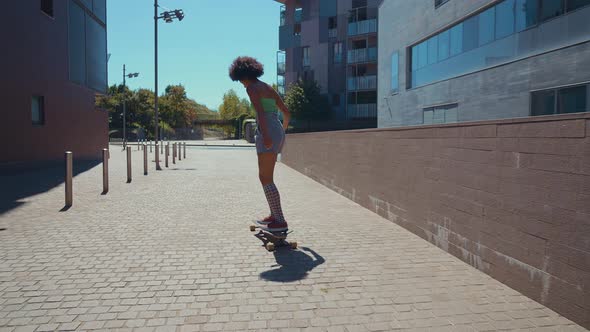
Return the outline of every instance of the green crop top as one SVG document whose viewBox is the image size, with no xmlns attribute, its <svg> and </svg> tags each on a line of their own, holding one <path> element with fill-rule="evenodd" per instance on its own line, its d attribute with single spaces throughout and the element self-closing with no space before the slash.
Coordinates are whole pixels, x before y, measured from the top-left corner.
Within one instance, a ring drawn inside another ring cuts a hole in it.
<svg viewBox="0 0 590 332">
<path fill-rule="evenodd" d="M 278 108 L 275 100 L 271 98 L 261 98 L 261 103 L 263 107 L 265 113 L 276 113 L 278 112 Z"/>
</svg>

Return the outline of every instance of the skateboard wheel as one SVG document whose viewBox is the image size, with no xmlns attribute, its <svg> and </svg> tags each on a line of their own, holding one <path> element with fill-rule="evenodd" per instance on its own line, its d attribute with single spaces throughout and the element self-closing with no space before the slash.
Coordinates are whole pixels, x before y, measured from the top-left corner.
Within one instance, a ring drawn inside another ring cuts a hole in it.
<svg viewBox="0 0 590 332">
<path fill-rule="evenodd" d="M 269 251 L 274 251 L 275 249 L 275 245 L 272 243 L 267 243 L 266 245 L 266 249 Z"/>
<path fill-rule="evenodd" d="M 297 249 L 298 245 L 298 243 L 296 242 L 291 242 L 290 244 L 292 249 Z"/>
<path fill-rule="evenodd" d="M 256 230 L 256 226 L 255 225 L 251 225 L 250 227 L 250 231 L 253 232 Z"/>
</svg>

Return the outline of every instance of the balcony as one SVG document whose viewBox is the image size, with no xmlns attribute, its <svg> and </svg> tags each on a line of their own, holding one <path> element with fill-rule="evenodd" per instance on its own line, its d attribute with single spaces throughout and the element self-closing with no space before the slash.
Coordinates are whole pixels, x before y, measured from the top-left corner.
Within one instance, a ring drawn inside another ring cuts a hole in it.
<svg viewBox="0 0 590 332">
<path fill-rule="evenodd" d="M 338 33 L 337 29 L 329 29 L 328 32 L 328 38 L 337 38 L 337 31 Z"/>
<path fill-rule="evenodd" d="M 280 75 L 284 75 L 286 72 L 286 63 L 284 62 L 281 62 L 277 63 L 277 74 Z"/>
<path fill-rule="evenodd" d="M 368 119 L 377 117 L 377 104 L 349 104 L 347 110 L 347 119 Z"/>
<path fill-rule="evenodd" d="M 366 20 L 349 23 L 348 28 L 348 35 L 351 36 L 366 34 L 371 33 L 376 33 L 377 31 L 377 19 L 368 19 L 370 20 Z"/>
<path fill-rule="evenodd" d="M 369 62 L 373 62 L 377 61 L 377 50 L 376 46 L 371 48 L 366 48 L 349 50 L 347 56 L 347 63 L 349 64 Z"/>
<path fill-rule="evenodd" d="M 368 90 L 377 90 L 377 75 L 370 75 L 372 76 L 367 76 L 349 77 L 347 86 L 349 91 Z"/>
</svg>

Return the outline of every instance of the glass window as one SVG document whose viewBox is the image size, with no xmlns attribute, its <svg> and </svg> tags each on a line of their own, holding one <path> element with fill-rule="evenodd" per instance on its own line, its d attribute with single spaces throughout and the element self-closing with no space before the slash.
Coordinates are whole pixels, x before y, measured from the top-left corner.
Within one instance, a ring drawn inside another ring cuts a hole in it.
<svg viewBox="0 0 590 332">
<path fill-rule="evenodd" d="M 333 16 L 335 17 L 329 17 L 328 25 L 328 29 L 336 29 L 337 27 L 337 17 Z"/>
<path fill-rule="evenodd" d="M 86 68 L 85 27 L 85 13 L 83 9 L 72 0 L 69 1 L 69 15 L 68 38 L 69 68 L 69 76 L 71 81 L 81 85 L 86 85 Z"/>
<path fill-rule="evenodd" d="M 450 45 L 450 32 L 451 31 L 447 30 L 443 32 L 438 36 L 438 61 L 442 61 L 448 58 L 449 57 Z"/>
<path fill-rule="evenodd" d="M 397 52 L 393 54 L 391 58 L 392 62 L 391 73 L 391 88 L 392 92 L 398 92 L 399 90 L 399 55 Z"/>
<path fill-rule="evenodd" d="M 51 17 L 54 17 L 53 0 L 41 0 L 40 4 L 41 6 L 41 11 Z"/>
<path fill-rule="evenodd" d="M 479 41 L 478 45 L 480 46 L 488 44 L 494 40 L 495 20 L 495 6 L 478 15 L 479 17 L 478 23 L 479 37 Z"/>
<path fill-rule="evenodd" d="M 411 69 L 412 71 L 416 71 L 418 68 L 418 48 L 419 47 L 415 46 L 411 48 Z"/>
<path fill-rule="evenodd" d="M 564 13 L 564 0 L 541 0 L 540 21 L 542 22 L 561 15 Z"/>
<path fill-rule="evenodd" d="M 83 4 L 85 6 L 90 10 L 92 10 L 92 1 L 94 0 L 80 0 Z"/>
<path fill-rule="evenodd" d="M 495 33 L 496 40 L 510 35 L 514 33 L 515 11 L 515 0 L 506 0 L 496 6 L 496 29 Z"/>
<path fill-rule="evenodd" d="M 33 96 L 32 99 L 31 107 L 32 117 L 32 124 L 35 125 L 43 125 L 45 116 L 44 115 L 44 97 L 40 96 Z"/>
<path fill-rule="evenodd" d="M 422 68 L 426 66 L 428 62 L 428 51 L 427 44 L 428 43 L 424 42 L 417 46 L 418 54 L 418 69 Z"/>
<path fill-rule="evenodd" d="M 531 107 L 531 114 L 534 116 L 550 115 L 555 113 L 555 90 L 550 90 L 548 91 L 541 91 L 533 92 L 531 96 L 532 100 Z"/>
<path fill-rule="evenodd" d="M 453 123 L 458 122 L 458 111 L 457 106 L 454 106 L 447 109 L 446 108 L 445 117 L 445 122 L 448 123 Z"/>
<path fill-rule="evenodd" d="M 334 44 L 334 63 L 337 64 L 341 63 L 342 62 L 343 54 L 343 46 L 342 42 L 338 42 Z"/>
<path fill-rule="evenodd" d="M 100 92 L 106 92 L 107 86 L 107 49 L 106 32 L 105 28 L 101 25 L 93 18 L 89 16 L 86 16 L 86 39 L 87 73 L 88 87 Z"/>
<path fill-rule="evenodd" d="M 436 124 L 440 124 L 445 123 L 445 110 L 440 108 L 435 108 L 434 110 L 433 119 L 433 123 Z"/>
<path fill-rule="evenodd" d="M 422 113 L 424 114 L 423 123 L 427 125 L 433 124 L 433 120 L 434 112 L 433 110 L 426 110 Z"/>
<path fill-rule="evenodd" d="M 303 17 L 303 9 L 301 8 L 297 8 L 296 10 L 295 8 L 294 19 L 294 20 L 296 23 L 300 23 L 302 21 Z"/>
<path fill-rule="evenodd" d="M 537 24 L 538 3 L 537 0 L 516 0 L 515 8 L 516 14 L 516 32 L 522 31 L 532 26 Z"/>
<path fill-rule="evenodd" d="M 93 11 L 96 16 L 104 23 L 106 23 L 106 0 L 93 0 Z"/>
<path fill-rule="evenodd" d="M 558 108 L 557 113 L 563 114 L 564 113 L 573 113 L 584 112 L 588 111 L 587 108 L 587 86 L 581 86 L 561 89 L 558 93 Z"/>
<path fill-rule="evenodd" d="M 590 4 L 590 0 L 568 0 L 567 3 L 567 12 L 572 11 L 585 6 L 589 6 Z"/>
<path fill-rule="evenodd" d="M 479 16 L 475 16 L 470 18 L 463 23 L 463 51 L 465 52 L 474 49 L 478 47 L 479 25 L 478 26 Z"/>
<path fill-rule="evenodd" d="M 437 62 L 438 58 L 438 37 L 434 36 L 427 41 L 428 53 L 428 65 L 433 64 Z"/>
<path fill-rule="evenodd" d="M 459 54 L 463 52 L 463 23 L 461 23 L 457 25 L 450 29 L 450 56 L 458 55 Z"/>
<path fill-rule="evenodd" d="M 308 47 L 304 47 L 303 50 L 303 66 L 310 66 L 310 48 Z"/>
</svg>

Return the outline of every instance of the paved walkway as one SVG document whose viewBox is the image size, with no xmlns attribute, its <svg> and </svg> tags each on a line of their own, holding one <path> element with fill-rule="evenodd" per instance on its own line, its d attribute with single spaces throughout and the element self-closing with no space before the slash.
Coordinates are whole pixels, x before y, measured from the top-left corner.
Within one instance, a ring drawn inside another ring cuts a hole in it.
<svg viewBox="0 0 590 332">
<path fill-rule="evenodd" d="M 0 259 L 0 331 L 104 330 L 169 331 L 229 331 L 233 330 L 326 331 L 488 331 L 492 330 L 579 331 L 585 330 L 483 274 L 419 238 L 281 164 L 277 166 L 277 183 L 282 194 L 286 215 L 294 232 L 290 239 L 300 242 L 301 250 L 268 253 L 248 230 L 251 219 L 268 212 L 257 178 L 255 152 L 250 148 L 190 148 L 188 157 L 167 170 L 142 176 L 141 152 L 134 151 L 134 181 L 126 185 L 124 153 L 113 146 L 111 162 L 111 192 L 101 196 L 101 166 L 75 177 L 75 206 L 66 212 L 59 212 L 63 205 L 63 185 L 14 203 L 0 218 Z M 0 177 L 0 182 L 13 184 L 32 175 Z"/>
</svg>

